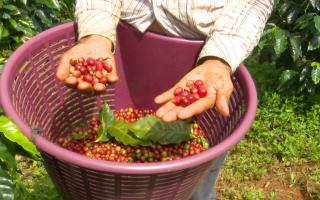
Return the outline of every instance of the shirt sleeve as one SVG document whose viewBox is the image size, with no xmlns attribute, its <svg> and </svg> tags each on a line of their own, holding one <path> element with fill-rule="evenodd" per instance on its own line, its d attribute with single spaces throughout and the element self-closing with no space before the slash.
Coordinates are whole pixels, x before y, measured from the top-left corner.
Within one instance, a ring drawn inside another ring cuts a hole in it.
<svg viewBox="0 0 320 200">
<path fill-rule="evenodd" d="M 272 10 L 273 0 L 229 0 L 214 23 L 212 31 L 207 38 L 206 42 L 199 55 L 198 60 L 210 56 L 221 58 L 229 64 L 233 72 L 234 72 L 239 65 L 251 52 L 258 42 L 265 26 L 266 22 L 269 17 Z"/>
<path fill-rule="evenodd" d="M 105 37 L 111 40 L 115 45 L 116 35 L 116 29 L 120 16 L 122 0 L 76 0 L 76 9 L 75 14 L 78 27 L 78 39 L 82 38 L 89 35 L 100 35 Z"/>
</svg>

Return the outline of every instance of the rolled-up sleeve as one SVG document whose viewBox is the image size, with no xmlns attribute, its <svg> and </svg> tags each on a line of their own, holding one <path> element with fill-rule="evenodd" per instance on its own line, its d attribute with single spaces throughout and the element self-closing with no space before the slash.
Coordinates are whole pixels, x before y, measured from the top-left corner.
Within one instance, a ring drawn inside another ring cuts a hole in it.
<svg viewBox="0 0 320 200">
<path fill-rule="evenodd" d="M 89 35 L 100 35 L 105 37 L 111 40 L 115 45 L 116 35 L 116 29 L 120 16 L 122 0 L 76 0 L 76 10 L 75 14 L 78 27 L 78 39 L 82 38 Z"/>
<path fill-rule="evenodd" d="M 269 17 L 272 10 L 273 0 L 229 0 L 214 23 L 212 30 L 207 38 L 206 42 L 199 55 L 199 60 L 208 56 L 221 58 L 229 64 L 233 72 L 236 70 L 239 65 L 251 52 L 257 44 L 264 29 L 266 22 Z"/>
</svg>

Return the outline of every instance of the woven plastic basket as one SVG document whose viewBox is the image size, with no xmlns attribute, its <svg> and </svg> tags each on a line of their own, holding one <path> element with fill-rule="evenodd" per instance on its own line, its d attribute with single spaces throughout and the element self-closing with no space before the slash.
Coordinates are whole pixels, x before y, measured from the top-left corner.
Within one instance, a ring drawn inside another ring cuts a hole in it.
<svg viewBox="0 0 320 200">
<path fill-rule="evenodd" d="M 163 36 L 153 33 L 141 34 L 123 23 L 118 26 L 118 36 L 116 54 L 117 68 L 121 78 L 120 82 L 108 88 L 104 95 L 80 94 L 76 91 L 68 88 L 54 77 L 61 54 L 73 46 L 75 42 L 76 34 L 75 23 L 67 23 L 50 29 L 41 33 L 28 41 L 15 51 L 6 64 L 1 77 L 0 87 L 1 95 L 0 99 L 5 112 L 18 126 L 25 135 L 34 142 L 43 155 L 45 165 L 57 188 L 65 200 L 123 199 L 160 200 L 175 199 L 184 200 L 188 199 L 217 157 L 231 148 L 246 134 L 254 119 L 257 105 L 257 98 L 254 84 L 246 68 L 242 64 L 232 77 L 235 88 L 230 103 L 231 117 L 227 118 L 222 117 L 213 109 L 201 114 L 197 119 L 211 145 L 210 149 L 197 155 L 191 156 L 180 160 L 157 163 L 118 163 L 93 159 L 69 151 L 52 142 L 59 136 L 67 134 L 71 127 L 72 122 L 80 122 L 96 115 L 103 100 L 107 101 L 113 109 L 131 106 L 139 108 L 155 108 L 153 98 L 170 87 L 191 69 L 202 46 L 203 41 L 193 41 Z"/>
</svg>

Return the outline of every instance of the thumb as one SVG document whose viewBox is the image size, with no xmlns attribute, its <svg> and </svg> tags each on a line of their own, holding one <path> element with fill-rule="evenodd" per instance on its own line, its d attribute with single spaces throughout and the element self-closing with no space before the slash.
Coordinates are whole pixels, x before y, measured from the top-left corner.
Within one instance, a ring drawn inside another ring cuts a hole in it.
<svg viewBox="0 0 320 200">
<path fill-rule="evenodd" d="M 216 107 L 219 113 L 221 113 L 223 116 L 228 117 L 230 114 L 229 105 L 229 100 L 233 90 L 233 86 L 232 83 L 228 84 L 223 88 L 219 90 L 218 89 L 216 103 Z"/>
<path fill-rule="evenodd" d="M 57 69 L 56 76 L 59 80 L 63 81 L 68 78 L 69 72 L 69 55 L 68 57 L 66 53 L 65 55 L 62 56 L 60 60 L 59 65 Z"/>
</svg>

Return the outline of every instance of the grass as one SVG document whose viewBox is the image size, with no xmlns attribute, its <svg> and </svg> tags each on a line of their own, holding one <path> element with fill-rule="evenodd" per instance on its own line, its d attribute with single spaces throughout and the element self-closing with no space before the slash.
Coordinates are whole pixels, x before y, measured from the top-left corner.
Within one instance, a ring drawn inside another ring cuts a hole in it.
<svg viewBox="0 0 320 200">
<path fill-rule="evenodd" d="M 307 105 L 304 101 L 303 97 L 297 97 L 281 94 L 274 90 L 277 81 L 271 78 L 276 77 L 277 69 L 274 69 L 272 63 L 262 65 L 257 63 L 253 56 L 247 60 L 247 65 L 256 83 L 259 96 L 259 105 L 255 121 L 246 137 L 231 151 L 222 170 L 217 184 L 219 199 L 239 199 L 254 200 L 285 199 L 320 199 L 320 104 Z"/>
</svg>

